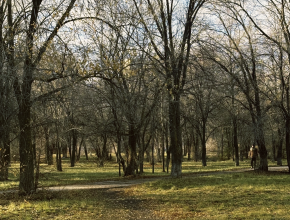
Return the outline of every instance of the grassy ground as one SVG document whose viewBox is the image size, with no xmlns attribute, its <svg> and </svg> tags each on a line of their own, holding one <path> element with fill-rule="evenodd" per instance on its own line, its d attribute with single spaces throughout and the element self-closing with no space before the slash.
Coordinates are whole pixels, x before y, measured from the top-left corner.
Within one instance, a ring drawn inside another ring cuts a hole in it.
<svg viewBox="0 0 290 220">
<path fill-rule="evenodd" d="M 158 215 L 168 219 L 290 219 L 290 186 L 289 184 L 290 178 L 289 174 L 276 173 L 272 172 L 271 174 L 252 171 L 252 172 L 229 174 L 221 174 L 180 179 L 162 180 L 126 189 L 127 193 L 136 197 L 150 201 L 156 205 L 153 209 Z"/>
<path fill-rule="evenodd" d="M 94 189 L 56 192 L 43 191 L 29 197 L 20 197 L 15 193 L 0 194 L 0 219 L 130 219 L 290 219 L 290 175 L 281 173 L 263 173 L 251 171 L 253 172 L 227 174 L 211 173 L 205 176 L 196 175 L 179 179 L 164 179 L 124 189 Z M 63 161 L 64 172 L 56 172 L 54 166 L 41 165 L 41 174 L 40 184 L 44 186 L 85 183 L 107 179 L 123 179 L 118 177 L 118 168 L 115 163 L 107 163 L 104 168 L 97 167 L 97 163 L 82 161 L 73 168 L 69 167 L 69 161 Z M 216 162 L 209 162 L 207 167 L 203 167 L 198 163 L 184 161 L 183 166 L 183 173 L 203 172 L 228 170 L 237 168 L 232 161 Z M 17 163 L 10 168 L 16 172 L 11 172 L 11 180 L 0 184 L 0 189 L 10 189 L 18 185 Z M 155 176 L 168 175 L 163 173 L 160 164 L 155 169 Z M 145 175 L 152 175 L 150 165 L 146 164 Z M 249 168 L 249 161 L 244 161 L 239 168 Z"/>
<path fill-rule="evenodd" d="M 110 179 L 118 180 L 119 179 L 123 179 L 123 177 L 119 177 L 119 172 L 117 163 L 113 160 L 110 162 L 106 162 L 104 167 L 98 167 L 96 161 L 95 163 L 95 158 L 92 158 L 88 161 L 84 160 L 86 159 L 82 157 L 80 162 L 76 163 L 75 167 L 70 167 L 70 163 L 69 159 L 63 159 L 62 163 L 63 171 L 61 172 L 56 171 L 56 167 L 54 165 L 50 166 L 43 164 L 40 165 L 40 172 L 39 187 L 43 187 L 61 185 L 79 184 L 105 180 Z M 242 168 L 249 167 L 249 160 L 240 162 L 240 166 L 236 167 L 233 161 L 230 160 L 226 161 L 208 162 L 206 167 L 202 167 L 201 162 L 197 162 L 184 160 L 182 167 L 184 174 L 199 172 L 220 171 L 232 169 L 238 169 Z M 18 187 L 19 182 L 19 164 L 13 162 L 9 170 L 9 181 L 0 182 L 0 191 L 3 190 L 14 189 Z M 145 173 L 141 176 L 164 176 L 169 174 L 163 171 L 161 163 L 156 164 L 154 168 L 154 174 L 152 174 L 152 166 L 148 162 L 144 166 L 144 171 Z"/>
<path fill-rule="evenodd" d="M 65 191 L 55 192 L 47 192 L 43 191 L 29 197 L 20 197 L 16 194 L 3 195 L 0 201 L 0 219 L 15 220 L 22 219 L 48 219 L 46 220 L 55 219 L 87 219 L 143 219 L 138 217 L 146 216 L 150 219 L 159 219 L 154 217 L 154 213 L 145 209 L 147 201 L 138 200 L 124 194 L 122 190 L 116 190 L 112 189 L 106 190 L 93 190 L 88 190 Z"/>
</svg>

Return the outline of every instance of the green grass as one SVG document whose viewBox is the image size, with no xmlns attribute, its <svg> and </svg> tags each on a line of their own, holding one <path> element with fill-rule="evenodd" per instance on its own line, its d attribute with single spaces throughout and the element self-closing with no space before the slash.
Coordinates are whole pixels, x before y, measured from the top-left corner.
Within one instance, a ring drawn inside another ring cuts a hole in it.
<svg viewBox="0 0 290 220">
<path fill-rule="evenodd" d="M 179 179 L 172 179 L 162 180 L 144 184 L 127 190 L 127 192 L 139 198 L 144 199 L 156 204 L 153 208 L 159 215 L 169 219 L 290 219 L 290 178 L 289 174 L 272 173 L 272 174 L 253 172 L 229 174 L 220 174 Z"/>
<path fill-rule="evenodd" d="M 76 163 L 75 167 L 70 167 L 70 163 L 69 159 L 63 159 L 62 162 L 63 171 L 61 172 L 57 171 L 55 165 L 49 166 L 45 164 L 40 164 L 40 172 L 39 187 L 44 187 L 61 185 L 80 184 L 98 181 L 107 180 L 121 180 L 124 178 L 119 176 L 118 165 L 113 158 L 113 160 L 105 163 L 104 167 L 99 167 L 95 161 L 95 158 L 91 158 L 88 162 L 85 158 L 81 158 L 80 162 Z M 230 170 L 245 168 L 249 168 L 250 160 L 241 161 L 239 166 L 235 166 L 235 164 L 232 160 L 211 162 L 212 161 L 207 162 L 207 166 L 205 167 L 202 166 L 201 162 L 187 161 L 185 158 L 182 166 L 182 170 L 183 174 L 197 173 L 202 172 L 208 172 Z M 5 190 L 14 189 L 18 187 L 19 182 L 19 163 L 12 163 L 9 169 L 9 181 L 0 182 L 0 190 Z M 144 163 L 144 173 L 141 177 L 158 176 L 165 176 L 170 174 L 162 171 L 162 164 L 160 163 L 155 164 L 154 174 L 152 174 L 152 166 L 148 163 Z M 276 165 L 269 161 L 270 166 Z"/>
<path fill-rule="evenodd" d="M 31 196 L 25 197 L 20 197 L 16 194 L 8 194 L 0 198 L 0 219 L 116 219 L 128 219 L 128 213 L 132 212 L 131 217 L 139 214 L 135 206 L 131 207 L 133 203 L 131 203 L 127 206 L 128 201 L 142 201 L 140 207 L 146 208 L 146 213 L 153 213 L 159 217 L 166 219 L 290 219 L 290 175 L 276 172 L 268 173 L 258 172 L 250 171 L 252 172 L 228 174 L 209 174 L 206 176 L 193 176 L 180 179 L 164 179 L 124 189 L 119 193 L 110 192 L 109 190 L 80 190 L 56 192 L 43 191 Z"/>
<path fill-rule="evenodd" d="M 16 193 L 0 195 L 0 219 L 123 219 L 130 219 L 130 212 L 132 217 L 152 213 L 165 219 L 290 219 L 290 175 L 278 173 L 249 172 L 228 174 L 210 173 L 205 176 L 194 175 L 190 176 L 185 175 L 190 173 L 209 172 L 245 168 L 249 168 L 249 160 L 241 162 L 237 168 L 232 160 L 226 161 L 208 162 L 206 167 L 202 167 L 201 162 L 185 161 L 183 165 L 184 178 L 180 179 L 163 179 L 125 189 L 120 193 L 108 190 L 95 189 L 53 192 L 44 190 L 31 196 L 21 197 Z M 40 186 L 50 186 L 57 185 L 78 184 L 111 179 L 120 180 L 124 177 L 118 177 L 118 165 L 114 162 L 107 162 L 104 167 L 100 167 L 92 160 L 86 161 L 82 159 L 74 168 L 70 167 L 69 160 L 63 160 L 63 172 L 57 172 L 55 166 L 41 165 L 41 173 Z M 0 182 L 0 191 L 18 187 L 18 164 L 14 163 L 10 168 L 9 181 Z M 151 174 L 151 164 L 145 164 L 145 176 L 154 176 L 169 175 L 162 172 L 161 164 L 155 165 L 155 173 Z M 138 213 L 140 208 L 146 208 L 144 212 Z M 142 204 L 136 208 L 137 203 Z M 269 166 L 275 164 L 269 162 Z"/>
<path fill-rule="evenodd" d="M 49 192 L 43 191 L 28 197 L 20 197 L 14 193 L 13 195 L 12 199 L 10 194 L 0 199 L 0 219 L 22 219 L 48 219 L 46 220 L 55 219 L 119 219 L 118 216 L 126 216 L 126 207 L 118 207 L 118 209 L 112 205 L 108 204 L 108 200 L 102 190 L 84 190 L 78 191 Z"/>
</svg>

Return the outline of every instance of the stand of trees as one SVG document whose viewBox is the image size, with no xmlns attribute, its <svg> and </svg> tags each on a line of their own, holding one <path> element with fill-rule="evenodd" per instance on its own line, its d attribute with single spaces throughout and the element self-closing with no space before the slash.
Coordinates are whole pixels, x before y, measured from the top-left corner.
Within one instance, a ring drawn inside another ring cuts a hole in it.
<svg viewBox="0 0 290 220">
<path fill-rule="evenodd" d="M 62 171 L 61 158 L 69 156 L 72 168 L 80 157 L 82 148 L 89 160 L 88 148 L 94 149 L 100 167 L 115 154 L 119 165 L 119 175 L 134 175 L 144 172 L 142 163 L 146 160 L 151 162 L 153 169 L 156 162 L 163 162 L 163 172 L 168 171 L 171 160 L 171 177 L 182 177 L 182 159 L 187 155 L 188 160 L 200 161 L 206 167 L 209 153 L 213 153 L 219 159 L 234 159 L 236 166 L 246 157 L 251 145 L 258 146 L 260 154 L 259 169 L 267 171 L 269 158 L 277 161 L 280 166 L 284 155 L 290 167 L 290 100 L 289 92 L 290 32 L 287 21 L 289 17 L 289 1 L 270 1 L 266 3 L 259 1 L 222 1 L 191 0 L 183 2 L 165 0 L 95 1 L 68 0 L 51 2 L 39 0 L 25 1 L 1 0 L 0 5 L 0 181 L 6 181 L 8 177 L 12 146 L 17 145 L 20 164 L 19 194 L 33 194 L 37 186 L 39 157 L 43 155 L 49 165 L 53 164 L 53 154 L 56 154 L 57 170 Z"/>
</svg>

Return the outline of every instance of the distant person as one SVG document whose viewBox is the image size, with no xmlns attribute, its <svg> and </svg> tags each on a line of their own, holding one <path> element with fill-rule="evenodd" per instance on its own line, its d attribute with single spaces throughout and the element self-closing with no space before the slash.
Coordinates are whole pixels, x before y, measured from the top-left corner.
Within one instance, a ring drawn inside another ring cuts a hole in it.
<svg viewBox="0 0 290 220">
<path fill-rule="evenodd" d="M 256 149 L 253 145 L 250 149 L 249 155 L 251 159 L 251 168 L 255 168 L 256 166 L 256 161 L 258 156 L 258 152 L 257 147 Z"/>
</svg>

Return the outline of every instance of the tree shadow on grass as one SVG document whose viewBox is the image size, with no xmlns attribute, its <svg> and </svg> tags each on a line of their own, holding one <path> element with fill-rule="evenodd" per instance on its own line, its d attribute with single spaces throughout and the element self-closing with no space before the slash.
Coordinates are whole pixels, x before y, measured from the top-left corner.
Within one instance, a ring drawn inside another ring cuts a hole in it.
<svg viewBox="0 0 290 220">
<path fill-rule="evenodd" d="M 29 196 L 20 196 L 16 193 L 8 193 L 1 195 L 0 204 L 0 213 L 2 210 L 8 210 L 12 203 L 19 207 L 26 207 L 24 208 L 20 208 L 12 213 L 11 214 L 7 213 L 6 217 L 8 218 L 17 215 L 22 216 L 25 212 L 26 218 L 35 218 L 35 216 L 28 214 L 34 210 L 44 213 L 43 214 L 44 219 L 51 215 L 58 218 L 66 217 L 69 212 L 72 217 L 84 217 L 84 219 L 126 219 L 130 220 L 137 219 L 162 219 L 157 216 L 154 213 L 150 208 L 150 202 L 144 199 L 141 199 L 125 194 L 122 188 L 115 188 L 113 189 L 89 189 L 81 190 L 59 191 L 53 191 L 43 190 Z M 86 214 L 85 218 L 80 212 Z"/>
</svg>

